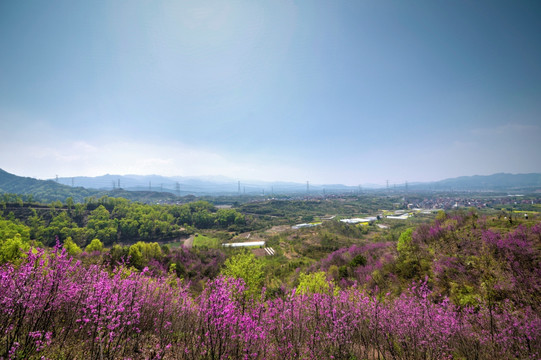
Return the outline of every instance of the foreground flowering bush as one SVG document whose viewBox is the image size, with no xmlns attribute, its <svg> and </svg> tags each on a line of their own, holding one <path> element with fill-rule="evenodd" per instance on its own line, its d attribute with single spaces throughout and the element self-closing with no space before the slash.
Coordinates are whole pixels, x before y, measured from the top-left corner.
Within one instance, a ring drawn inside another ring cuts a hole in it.
<svg viewBox="0 0 541 360">
<path fill-rule="evenodd" d="M 220 277 L 210 282 L 199 296 L 192 296 L 181 282 L 172 277 L 151 277 L 148 271 L 132 272 L 121 266 L 111 273 L 98 265 L 85 266 L 69 257 L 58 245 L 51 254 L 40 250 L 27 253 L 26 258 L 17 266 L 6 264 L 0 268 L 0 359 L 300 359 L 443 359 L 448 358 L 471 359 L 538 359 L 541 355 L 541 317 L 529 307 L 518 308 L 509 301 L 496 305 L 482 303 L 475 307 L 456 307 L 447 300 L 432 293 L 426 281 L 415 283 L 397 299 L 353 287 L 346 290 L 299 294 L 294 291 L 284 298 L 266 299 L 264 291 L 260 297 L 248 296 L 243 280 Z"/>
</svg>

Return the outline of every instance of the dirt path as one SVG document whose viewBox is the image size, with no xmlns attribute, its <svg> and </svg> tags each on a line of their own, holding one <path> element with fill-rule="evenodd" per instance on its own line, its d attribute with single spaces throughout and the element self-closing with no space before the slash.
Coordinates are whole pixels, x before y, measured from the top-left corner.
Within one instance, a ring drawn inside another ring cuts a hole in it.
<svg viewBox="0 0 541 360">
<path fill-rule="evenodd" d="M 187 239 L 186 239 L 183 245 L 183 247 L 189 249 L 193 247 L 194 237 L 194 235 L 192 235 Z"/>
</svg>

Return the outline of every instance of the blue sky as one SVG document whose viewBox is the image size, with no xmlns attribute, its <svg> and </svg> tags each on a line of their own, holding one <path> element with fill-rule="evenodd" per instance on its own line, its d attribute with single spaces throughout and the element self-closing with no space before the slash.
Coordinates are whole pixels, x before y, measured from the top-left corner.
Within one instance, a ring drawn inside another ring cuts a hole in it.
<svg viewBox="0 0 541 360">
<path fill-rule="evenodd" d="M 541 3 L 535 1 L 155 1 L 1 1 L 0 6 L 0 168 L 18 175 L 39 177 L 116 174 L 219 175 L 242 179 L 279 180 L 319 183 L 375 184 L 437 180 L 449 177 L 480 174 L 541 172 Z"/>
</svg>

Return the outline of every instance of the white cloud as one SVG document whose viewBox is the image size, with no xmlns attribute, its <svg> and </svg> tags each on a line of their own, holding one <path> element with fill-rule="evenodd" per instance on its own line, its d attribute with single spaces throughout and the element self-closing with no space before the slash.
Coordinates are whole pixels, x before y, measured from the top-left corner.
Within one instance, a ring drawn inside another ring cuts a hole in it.
<svg viewBox="0 0 541 360">
<path fill-rule="evenodd" d="M 303 181 L 303 170 L 283 163 L 264 161 L 250 157 L 238 159 L 231 155 L 212 151 L 202 148 L 196 148 L 177 143 L 152 144 L 128 141 L 106 142 L 76 141 L 55 142 L 54 146 L 36 143 L 17 148 L 8 142 L 0 146 L 0 151 L 4 155 L 0 167 L 17 175 L 41 178 L 54 178 L 55 174 L 62 177 L 77 176 L 93 176 L 105 174 L 158 174 L 168 176 L 190 176 L 221 175 L 234 178 L 272 180 L 290 180 Z"/>
</svg>

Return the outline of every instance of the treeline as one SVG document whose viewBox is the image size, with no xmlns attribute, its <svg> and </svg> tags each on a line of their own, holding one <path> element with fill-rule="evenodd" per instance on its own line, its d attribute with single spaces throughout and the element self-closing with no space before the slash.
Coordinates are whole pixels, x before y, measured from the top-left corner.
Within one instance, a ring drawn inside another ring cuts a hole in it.
<svg viewBox="0 0 541 360">
<path fill-rule="evenodd" d="M 92 240 L 97 239 L 107 247 L 117 243 L 134 243 L 138 241 L 163 242 L 189 235 L 199 229 L 219 229 L 231 231 L 243 230 L 246 225 L 245 216 L 233 209 L 218 209 L 206 201 L 198 201 L 181 205 L 148 205 L 119 198 L 102 197 L 98 199 L 90 198 L 84 203 L 75 203 L 68 198 L 65 204 L 54 202 L 47 207 L 5 207 L 3 217 L 0 221 L 0 243 L 13 242 L 17 233 L 19 241 L 26 242 L 33 240 L 41 243 L 46 246 L 54 246 L 57 240 L 63 243 L 69 239 L 81 248 L 89 245 Z"/>
<path fill-rule="evenodd" d="M 393 209 L 398 207 L 402 208 L 402 204 L 400 198 L 394 197 L 386 197 L 366 195 L 360 195 L 358 196 L 350 196 L 343 198 L 313 199 L 301 200 L 272 200 L 261 202 L 256 202 L 246 203 L 239 206 L 239 210 L 248 214 L 256 214 L 261 216 L 280 217 L 286 218 L 295 221 L 312 221 L 324 215 L 358 216 L 360 214 L 374 214 L 380 209 Z"/>
</svg>

